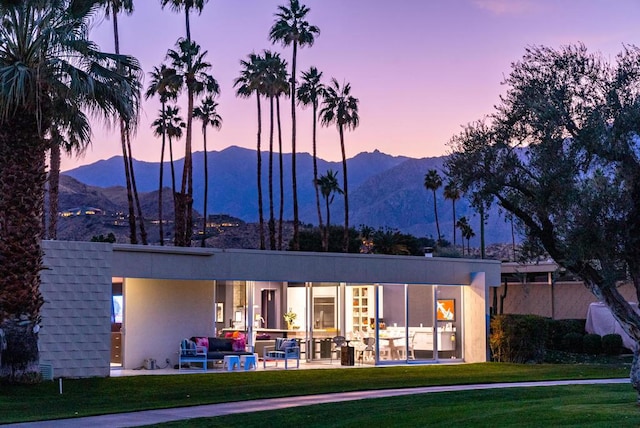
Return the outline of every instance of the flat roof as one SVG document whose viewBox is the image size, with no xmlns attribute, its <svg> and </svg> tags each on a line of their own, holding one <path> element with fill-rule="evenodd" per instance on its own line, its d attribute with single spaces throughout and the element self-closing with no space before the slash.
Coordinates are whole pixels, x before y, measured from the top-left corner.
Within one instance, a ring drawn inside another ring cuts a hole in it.
<svg viewBox="0 0 640 428">
<path fill-rule="evenodd" d="M 487 286 L 500 287 L 501 262 L 493 260 L 383 255 L 372 254 L 326 253 L 202 248 L 113 244 L 112 276 L 119 277 L 169 279 L 312 282 L 391 283 L 453 285 L 468 285 L 474 273 L 484 273 Z"/>
</svg>

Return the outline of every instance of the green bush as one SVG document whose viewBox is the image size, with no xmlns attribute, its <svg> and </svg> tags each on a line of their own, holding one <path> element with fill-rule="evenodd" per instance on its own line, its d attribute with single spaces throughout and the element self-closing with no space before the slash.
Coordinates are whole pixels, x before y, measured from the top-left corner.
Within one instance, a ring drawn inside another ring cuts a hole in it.
<svg viewBox="0 0 640 428">
<path fill-rule="evenodd" d="M 599 355 L 602 351 L 602 339 L 600 335 L 596 334 L 586 334 L 583 338 L 583 352 L 587 354 L 594 355 Z"/>
<path fill-rule="evenodd" d="M 492 318 L 491 323 L 490 346 L 494 361 L 501 362 L 513 362 L 517 363 L 536 362 L 542 362 L 544 358 L 547 332 L 545 325 L 545 318 L 534 315 L 526 315 L 506 314 L 504 315 L 497 315 Z"/>
<path fill-rule="evenodd" d="M 547 349 L 556 350 L 564 350 L 563 341 L 566 334 L 571 333 L 576 333 L 583 335 L 584 333 L 585 319 L 567 319 L 555 320 L 548 318 L 547 321 Z"/>
<path fill-rule="evenodd" d="M 583 334 L 578 333 L 574 332 L 566 333 L 563 338 L 562 345 L 562 349 L 568 352 L 577 353 L 581 353 L 583 345 Z"/>
<path fill-rule="evenodd" d="M 605 354 L 610 355 L 620 355 L 623 345 L 622 336 L 618 334 L 607 334 L 602 337 L 602 349 Z"/>
</svg>

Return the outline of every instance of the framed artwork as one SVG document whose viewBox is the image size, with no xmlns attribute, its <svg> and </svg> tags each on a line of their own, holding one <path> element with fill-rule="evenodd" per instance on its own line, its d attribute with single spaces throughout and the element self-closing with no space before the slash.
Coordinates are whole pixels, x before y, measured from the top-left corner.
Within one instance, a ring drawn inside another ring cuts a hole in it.
<svg viewBox="0 0 640 428">
<path fill-rule="evenodd" d="M 455 321 L 455 299 L 437 299 L 437 321 Z"/>
<path fill-rule="evenodd" d="M 216 322 L 224 322 L 224 303 L 219 302 L 219 303 L 216 304 Z"/>
</svg>

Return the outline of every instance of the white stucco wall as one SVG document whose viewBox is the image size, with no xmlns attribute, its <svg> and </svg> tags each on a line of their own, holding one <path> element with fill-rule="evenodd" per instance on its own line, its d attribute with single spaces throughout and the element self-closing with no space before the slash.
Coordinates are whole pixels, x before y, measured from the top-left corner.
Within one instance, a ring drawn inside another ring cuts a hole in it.
<svg viewBox="0 0 640 428">
<path fill-rule="evenodd" d="M 52 241 L 43 241 L 44 263 L 45 268 L 41 273 L 41 292 L 45 302 L 41 310 L 42 327 L 39 333 L 40 362 L 53 364 L 54 377 L 77 377 L 108 376 L 110 369 L 110 351 L 111 271 L 112 245 L 103 243 Z"/>
<path fill-rule="evenodd" d="M 478 272 L 471 275 L 471 282 L 469 286 L 463 287 L 464 323 L 463 335 L 464 347 L 464 360 L 469 363 L 484 362 L 488 361 L 487 354 L 487 338 L 489 307 L 486 297 L 487 288 L 486 283 L 486 276 L 484 272 Z"/>
<path fill-rule="evenodd" d="M 214 281 L 193 281 L 183 280 L 173 281 L 154 279 L 144 279 L 126 278 L 123 285 L 124 305 L 123 334 L 123 368 L 128 369 L 140 368 L 146 358 L 154 358 L 160 366 L 164 366 L 166 357 L 170 359 L 172 366 L 177 364 L 177 353 L 181 339 L 196 336 L 214 336 Z"/>
</svg>

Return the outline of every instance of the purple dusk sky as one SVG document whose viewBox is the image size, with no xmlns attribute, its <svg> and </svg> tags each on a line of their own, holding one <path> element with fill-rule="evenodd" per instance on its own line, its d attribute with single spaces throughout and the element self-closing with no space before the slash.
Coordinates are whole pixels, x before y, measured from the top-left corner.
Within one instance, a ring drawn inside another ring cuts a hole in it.
<svg viewBox="0 0 640 428">
<path fill-rule="evenodd" d="M 491 113 L 503 90 L 500 83 L 509 72 L 511 63 L 521 58 L 527 45 L 544 45 L 554 47 L 581 42 L 591 51 L 599 51 L 612 62 L 624 44 L 638 44 L 640 4 L 637 0 L 333 0 L 300 0 L 311 9 L 307 20 L 321 29 L 314 46 L 299 50 L 298 71 L 306 70 L 313 65 L 324 73 L 325 84 L 333 76 L 340 82 L 351 82 L 353 96 L 359 99 L 360 127 L 346 134 L 347 157 L 376 149 L 389 154 L 422 158 L 447 154 L 447 141 L 466 124 Z M 256 148 L 256 118 L 255 99 L 238 99 L 232 82 L 240 73 L 239 61 L 251 53 L 269 49 L 279 52 L 290 65 L 291 49 L 269 43 L 268 35 L 277 7 L 285 0 L 210 0 L 201 15 L 191 16 L 192 38 L 208 51 L 207 59 L 212 65 L 211 72 L 220 84 L 219 111 L 223 119 L 222 131 L 208 129 L 208 149 L 217 151 L 232 145 Z M 145 73 L 145 90 L 148 84 L 148 73 L 165 59 L 166 53 L 185 32 L 184 17 L 160 6 L 160 0 L 137 0 L 133 15 L 119 18 L 121 51 L 139 58 Z M 95 121 L 93 142 L 84 157 L 73 159 L 63 157 L 63 170 L 121 154 L 118 131 Z M 160 104 L 155 100 L 144 102 L 140 126 L 132 142 L 135 159 L 158 162 L 160 157 L 160 141 L 151 133 L 150 124 L 157 116 Z M 328 160 L 340 160 L 338 133 L 334 127 L 319 129 L 318 156 Z M 298 152 L 311 152 L 311 110 L 298 108 Z M 91 36 L 103 50 L 113 51 L 112 22 L 101 17 L 93 25 Z M 285 99 L 282 103 L 283 141 L 290 153 L 290 102 Z M 194 121 L 194 151 L 202 150 L 201 125 Z M 268 117 L 266 108 L 263 112 L 263 145 L 268 142 Z M 183 155 L 183 143 L 179 142 L 174 149 L 180 159 Z M 180 100 L 182 115 L 186 109 L 186 100 Z"/>
</svg>

